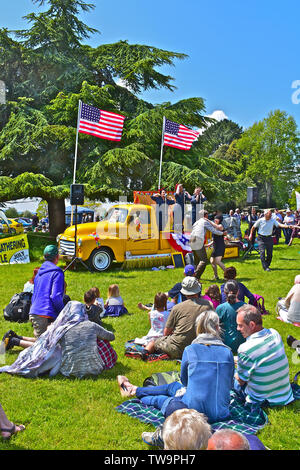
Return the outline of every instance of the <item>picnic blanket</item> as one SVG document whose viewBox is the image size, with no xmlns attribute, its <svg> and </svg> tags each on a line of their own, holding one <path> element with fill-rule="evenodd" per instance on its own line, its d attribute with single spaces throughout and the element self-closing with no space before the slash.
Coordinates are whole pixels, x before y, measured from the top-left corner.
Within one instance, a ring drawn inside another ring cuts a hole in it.
<svg viewBox="0 0 300 470">
<path fill-rule="evenodd" d="M 125 343 L 125 356 L 130 358 L 137 359 L 142 359 L 142 351 L 144 350 L 143 346 L 134 342 L 134 340 L 131 340 Z M 167 354 L 163 354 L 153 353 L 154 354 L 149 354 L 144 360 L 147 362 L 153 362 L 163 360 L 171 360 L 169 356 Z"/>
<path fill-rule="evenodd" d="M 231 391 L 230 413 L 231 419 L 223 422 L 217 422 L 210 425 L 214 431 L 227 428 L 235 430 L 243 434 L 255 434 L 267 425 L 268 419 L 266 412 L 260 407 L 253 409 L 250 404 L 242 403 L 234 391 Z M 126 401 L 117 407 L 116 410 L 121 413 L 125 414 L 138 419 L 142 422 L 158 427 L 163 424 L 165 419 L 160 410 L 153 407 L 144 405 L 137 399 L 132 399 Z M 295 400 L 300 399 L 300 386 L 294 383 L 293 382 L 292 387 Z"/>
<path fill-rule="evenodd" d="M 288 322 L 290 323 L 286 323 L 292 325 L 296 327 L 300 327 L 300 323 L 292 323 Z M 278 319 L 276 320 L 279 320 L 283 322 L 285 321 L 279 316 L 275 317 Z"/>
</svg>

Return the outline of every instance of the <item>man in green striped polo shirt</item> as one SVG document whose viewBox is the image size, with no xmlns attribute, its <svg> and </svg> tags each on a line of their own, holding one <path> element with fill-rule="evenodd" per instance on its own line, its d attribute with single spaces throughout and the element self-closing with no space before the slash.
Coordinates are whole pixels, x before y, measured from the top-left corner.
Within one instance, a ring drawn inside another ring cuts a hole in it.
<svg viewBox="0 0 300 470">
<path fill-rule="evenodd" d="M 247 341 L 238 347 L 238 356 L 236 380 L 236 390 L 243 394 L 247 403 L 260 404 L 264 402 L 272 406 L 279 405 L 286 405 L 294 400 L 289 378 L 289 366 L 283 343 L 281 337 L 277 331 L 271 328 L 267 329 L 262 327 L 262 317 L 259 311 L 255 307 L 246 304 L 238 310 L 237 321 L 237 329 Z"/>
</svg>

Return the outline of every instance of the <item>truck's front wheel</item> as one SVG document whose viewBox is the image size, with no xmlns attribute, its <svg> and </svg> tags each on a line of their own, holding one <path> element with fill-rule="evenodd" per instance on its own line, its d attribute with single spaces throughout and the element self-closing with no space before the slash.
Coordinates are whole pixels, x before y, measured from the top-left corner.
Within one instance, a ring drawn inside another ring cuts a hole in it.
<svg viewBox="0 0 300 470">
<path fill-rule="evenodd" d="M 107 270 L 111 266 L 113 259 L 113 254 L 110 249 L 104 247 L 93 251 L 89 258 L 89 263 L 92 269 L 99 272 Z"/>
</svg>

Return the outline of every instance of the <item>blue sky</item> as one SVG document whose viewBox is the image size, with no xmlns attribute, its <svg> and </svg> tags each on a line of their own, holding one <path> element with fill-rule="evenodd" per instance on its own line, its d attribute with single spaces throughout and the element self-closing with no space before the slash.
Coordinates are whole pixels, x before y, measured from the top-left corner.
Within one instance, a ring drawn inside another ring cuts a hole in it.
<svg viewBox="0 0 300 470">
<path fill-rule="evenodd" d="M 162 71 L 173 76 L 177 88 L 174 93 L 163 89 L 144 93 L 141 97 L 153 103 L 165 101 L 175 102 L 179 100 L 199 95 L 205 99 L 206 114 L 210 114 L 220 109 L 229 118 L 246 128 L 256 121 L 263 119 L 271 110 L 280 109 L 293 116 L 300 126 L 300 104 L 294 104 L 291 98 L 294 92 L 294 102 L 300 101 L 300 78 L 299 55 L 300 50 L 299 27 L 300 1 L 289 0 L 285 2 L 277 0 L 227 0 L 193 0 L 165 2 L 158 0 L 147 2 L 143 0 L 115 0 L 110 2 L 102 0 L 88 0 L 97 6 L 94 11 L 81 17 L 87 24 L 100 30 L 102 34 L 92 36 L 88 42 L 92 46 L 127 39 L 129 43 L 140 43 L 187 54 L 188 58 L 182 61 L 175 61 L 175 67 L 166 67 Z M 26 28 L 26 22 L 21 19 L 23 15 L 38 9 L 30 0 L 13 0 L 7 3 L 1 0 L 0 26 L 11 29 Z M 297 88 L 293 89 L 292 84 L 298 80 Z"/>
</svg>

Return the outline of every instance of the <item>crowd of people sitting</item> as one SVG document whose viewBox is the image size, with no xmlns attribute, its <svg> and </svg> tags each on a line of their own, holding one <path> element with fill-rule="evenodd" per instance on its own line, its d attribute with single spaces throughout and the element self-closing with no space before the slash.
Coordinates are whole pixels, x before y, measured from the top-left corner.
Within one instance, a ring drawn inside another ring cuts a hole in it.
<svg viewBox="0 0 300 470">
<path fill-rule="evenodd" d="M 154 296 L 153 305 L 138 304 L 138 308 L 148 313 L 150 328 L 142 338 L 135 338 L 134 342 L 141 346 L 141 359 L 146 360 L 152 354 L 165 354 L 170 359 L 181 360 L 180 380 L 159 386 L 138 386 L 131 383 L 127 376 L 118 375 L 117 380 L 121 395 L 125 397 L 137 397 L 143 404 L 157 408 L 166 417 L 160 436 L 165 449 L 183 450 L 196 449 L 212 450 L 265 448 L 257 438 L 242 435 L 232 430 L 212 432 L 211 424 L 217 421 L 226 421 L 230 419 L 230 394 L 233 389 L 242 402 L 253 407 L 287 405 L 294 400 L 289 377 L 289 366 L 282 339 L 275 329 L 263 327 L 263 317 L 256 304 L 255 295 L 242 283 L 236 280 L 237 274 L 235 267 L 226 267 L 221 263 L 224 247 L 217 237 L 224 239 L 224 232 L 231 228 L 224 225 L 222 215 L 216 214 L 214 222 L 208 220 L 207 212 L 203 211 L 203 227 L 192 232 L 191 241 L 195 262 L 185 266 L 182 280 L 165 292 L 159 292 Z M 116 317 L 128 313 L 117 283 L 109 286 L 107 300 L 102 299 L 99 288 L 93 287 L 83 294 L 83 302 L 73 301 L 66 294 L 67 287 L 62 269 L 58 266 L 59 254 L 56 246 L 50 245 L 44 249 L 44 262 L 41 267 L 35 268 L 32 277 L 24 286 L 24 291 L 33 293 L 29 318 L 33 326 L 33 337 L 24 337 L 11 330 L 4 334 L 3 341 L 6 352 L 16 346 L 23 348 L 15 362 L 11 365 L 0 368 L 0 372 L 35 377 L 47 373 L 51 376 L 58 374 L 80 378 L 91 375 L 96 376 L 113 367 L 117 360 L 117 355 L 111 344 L 116 335 L 103 326 L 103 319 L 108 316 Z M 206 249 L 198 244 L 207 229 L 215 235 L 212 267 L 217 280 L 217 265 L 223 269 L 224 282 L 220 287 L 216 284 L 209 285 L 202 293 L 201 277 L 207 264 L 203 253 Z M 300 322 L 300 278 L 296 275 L 295 284 L 285 298 L 278 302 L 279 315 L 288 323 Z M 15 425 L 8 421 L 4 412 L 0 407 L 1 436 L 6 439 L 25 428 L 21 425 Z M 258 216 L 253 211 L 248 216 L 250 234 L 260 227 Z M 229 217 L 238 221 L 230 226 L 238 229 L 242 217 L 237 211 Z M 283 220 L 275 228 L 299 224 L 299 220 Z M 154 444 L 153 433 L 143 433 L 143 440 L 149 444 Z M 292 238 L 292 230 L 285 239 L 289 244 Z M 262 215 L 268 223 L 267 212 Z M 165 222 L 161 218 L 160 227 Z M 178 196 L 176 203 L 181 204 Z"/>
</svg>

